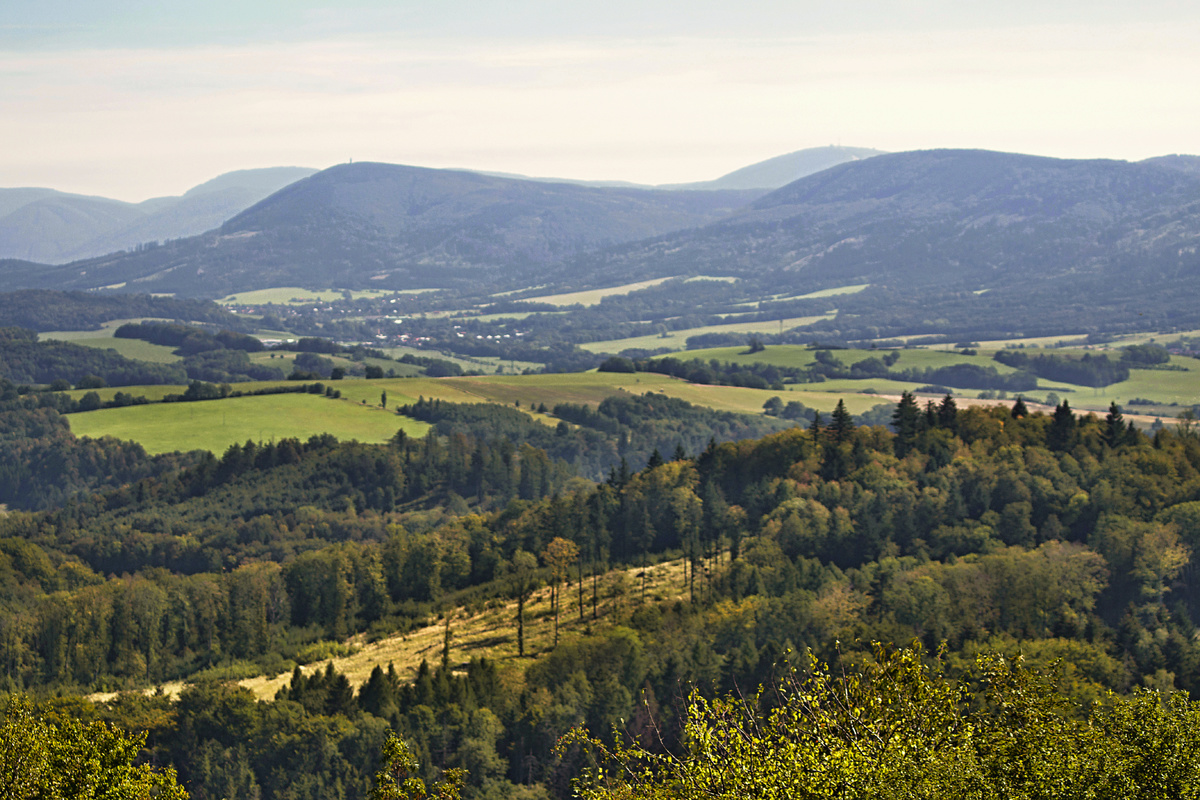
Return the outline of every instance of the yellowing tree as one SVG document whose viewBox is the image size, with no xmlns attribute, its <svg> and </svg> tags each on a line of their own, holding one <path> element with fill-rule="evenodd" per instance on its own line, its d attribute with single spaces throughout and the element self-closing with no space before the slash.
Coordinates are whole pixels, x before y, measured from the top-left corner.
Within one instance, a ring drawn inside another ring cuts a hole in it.
<svg viewBox="0 0 1200 800">
<path fill-rule="evenodd" d="M 559 586 L 569 575 L 570 568 L 579 557 L 579 549 L 575 543 L 561 537 L 556 537 L 548 543 L 543 553 L 543 557 L 547 565 L 551 570 L 551 584 L 552 594 L 551 599 L 555 622 L 554 631 L 554 645 L 558 645 L 559 635 L 560 595 Z"/>
</svg>

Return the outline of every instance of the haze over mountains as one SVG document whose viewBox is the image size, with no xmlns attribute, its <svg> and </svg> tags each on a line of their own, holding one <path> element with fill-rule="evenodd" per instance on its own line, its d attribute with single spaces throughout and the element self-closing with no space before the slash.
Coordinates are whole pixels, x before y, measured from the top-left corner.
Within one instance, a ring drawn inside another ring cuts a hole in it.
<svg viewBox="0 0 1200 800">
<path fill-rule="evenodd" d="M 197 186 L 178 197 L 155 198 L 136 204 L 104 198 L 69 194 L 46 188 L 0 189 L 0 258 L 55 264 L 96 257 L 146 244 L 195 235 L 217 228 L 232 217 L 285 186 L 318 170 L 296 167 L 277 167 L 230 172 Z M 531 178 L 516 174 L 486 173 L 495 177 L 590 186 L 659 189 L 735 190 L 774 189 L 835 164 L 880 154 L 871 149 L 829 146 L 802 150 L 746 167 L 715 180 L 656 187 L 624 182 L 585 181 L 556 178 Z"/>
<path fill-rule="evenodd" d="M 291 183 L 317 171 L 301 167 L 278 167 L 230 172 L 199 185 L 176 197 L 160 197 L 136 203 L 66 193 L 46 188 L 0 189 L 0 257 L 55 264 L 106 254 L 146 243 L 195 235 L 214 228 L 237 213 Z"/>
<path fill-rule="evenodd" d="M 1112 268 L 1128 260 L 1189 263 L 1200 240 L 1200 174 L 1156 161 L 1137 163 L 1102 160 L 1066 160 L 983 151 L 943 150 L 891 154 L 838 166 L 796 181 L 763 197 L 728 218 L 696 231 L 681 232 L 604 254 L 605 272 L 613 277 L 676 274 L 682 271 L 745 275 L 769 273 L 784 283 L 822 286 L 832 281 L 930 283 L 975 291 L 995 288 L 1006 283 L 1069 274 L 1079 277 Z"/>
</svg>

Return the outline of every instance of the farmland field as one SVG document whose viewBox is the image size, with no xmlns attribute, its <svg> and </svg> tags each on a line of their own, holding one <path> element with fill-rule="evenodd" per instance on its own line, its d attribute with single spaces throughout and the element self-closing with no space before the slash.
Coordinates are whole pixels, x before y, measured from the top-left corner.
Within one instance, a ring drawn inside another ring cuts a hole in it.
<svg viewBox="0 0 1200 800">
<path fill-rule="evenodd" d="M 827 297 L 841 296 L 855 294 L 863 291 L 871 285 L 869 284 L 857 284 L 820 290 L 805 294 L 773 298 L 778 301 L 784 301 L 808 299 L 817 299 Z"/>
<path fill-rule="evenodd" d="M 414 435 L 423 435 L 428 426 L 375 407 L 308 394 L 284 394 L 195 402 L 142 405 L 72 414 L 66 417 L 74 434 L 95 437 L 107 435 L 139 442 L 150 453 L 200 449 L 220 453 L 234 443 L 275 440 L 290 437 L 305 439 L 315 434 L 329 433 L 341 439 L 355 439 L 365 442 L 384 442 L 402 428 Z"/>
<path fill-rule="evenodd" d="M 733 323 L 707 326 L 668 332 L 665 336 L 654 334 L 615 340 L 598 341 L 583 344 L 579 347 L 594 353 L 618 353 L 627 349 L 646 349 L 669 348 L 682 351 L 686 346 L 686 340 L 690 337 L 708 333 L 745 334 L 758 334 L 777 333 L 781 327 L 780 320 Z M 782 320 L 782 330 L 788 330 L 809 325 L 821 320 L 828 319 L 829 315 L 790 318 Z"/>
<path fill-rule="evenodd" d="M 119 339 L 114 337 L 115 330 L 126 323 L 145 321 L 141 319 L 120 319 L 106 322 L 97 330 L 56 331 L 40 333 L 38 337 L 39 341 L 53 340 L 70 342 L 84 346 L 116 350 L 120 355 L 130 358 L 155 363 L 174 363 L 180 360 L 179 356 L 174 355 L 173 348 L 135 339 Z"/>
<path fill-rule="evenodd" d="M 196 402 L 143 405 L 70 414 L 67 418 L 75 434 L 96 437 L 107 435 L 137 441 L 153 453 L 205 448 L 219 453 L 236 441 L 308 436 L 322 432 L 367 442 L 387 440 L 402 425 L 413 434 L 423 433 L 425 427 L 388 412 L 424 397 L 460 403 L 496 403 L 530 410 L 544 404 L 551 410 L 556 403 L 597 404 L 612 395 L 655 392 L 717 410 L 760 415 L 767 399 L 777 396 L 794 399 L 828 414 L 843 396 L 851 413 L 861 413 L 887 400 L 825 384 L 795 385 L 784 392 L 728 386 L 696 385 L 660 374 L 587 373 L 443 378 L 415 378 L 326 382 L 342 393 L 340 401 L 309 394 L 278 394 Z M 157 400 L 169 393 L 180 393 L 184 387 L 149 386 L 100 389 L 101 399 L 110 399 L 117 390 Z M 291 384 L 287 382 L 251 382 L 234 385 L 244 391 Z M 553 426 L 558 421 L 549 415 L 533 414 L 534 418 Z M 896 388 L 881 380 L 876 389 L 889 394 Z M 387 411 L 377 408 L 384 391 L 387 395 Z"/>
<path fill-rule="evenodd" d="M 351 290 L 331 289 L 315 291 L 298 287 L 277 287 L 268 289 L 243 292 L 231 295 L 219 301 L 225 305 L 303 304 L 311 302 L 334 301 L 343 299 L 347 293 L 352 299 L 386 297 L 398 294 L 410 294 L 437 291 L 433 289 L 416 289 L 395 291 L 391 290 Z"/>
<path fill-rule="evenodd" d="M 579 304 L 586 306 L 597 305 L 604 297 L 627 294 L 661 284 L 672 279 L 668 277 L 649 280 L 613 287 L 534 297 L 521 298 L 522 302 L 543 303 L 560 306 L 565 306 Z"/>
</svg>

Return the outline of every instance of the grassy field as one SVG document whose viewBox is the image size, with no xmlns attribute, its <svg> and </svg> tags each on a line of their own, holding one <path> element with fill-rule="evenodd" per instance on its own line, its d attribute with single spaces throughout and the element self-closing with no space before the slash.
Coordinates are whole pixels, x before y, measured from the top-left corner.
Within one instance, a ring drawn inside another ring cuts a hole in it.
<svg viewBox="0 0 1200 800">
<path fill-rule="evenodd" d="M 103 349 L 110 349 L 127 358 L 155 363 L 168 364 L 179 362 L 182 358 L 174 354 L 173 348 L 136 339 L 112 338 L 82 338 L 74 340 L 74 344 Z"/>
<path fill-rule="evenodd" d="M 506 373 L 520 373 L 527 369 L 538 369 L 542 367 L 542 363 L 505 359 L 494 357 L 471 357 L 459 356 L 446 352 L 410 347 L 397 346 L 391 347 L 379 348 L 390 356 L 397 359 L 408 353 L 417 357 L 435 358 L 458 364 L 465 370 L 477 371 L 487 373 L 494 373 L 498 367 L 503 367 Z"/>
<path fill-rule="evenodd" d="M 221 453 L 230 443 L 292 436 L 305 438 L 315 433 L 328 432 L 340 438 L 372 442 L 386 441 L 401 426 L 417 435 L 425 428 L 376 408 L 386 390 L 389 410 L 425 397 L 460 403 L 494 403 L 519 407 L 526 412 L 543 404 L 552 409 L 558 402 L 595 405 L 612 395 L 660 393 L 716 410 L 759 415 L 767 399 L 777 396 L 797 400 L 828 414 L 843 395 L 851 413 L 861 413 L 886 400 L 859 393 L 859 386 L 826 384 L 795 385 L 782 392 L 727 386 L 697 385 L 663 375 L 586 372 L 566 374 L 365 380 L 326 382 L 343 393 L 339 402 L 314 395 L 282 394 L 187 403 L 153 404 L 72 414 L 67 417 L 75 434 L 95 437 L 108 435 L 140 442 L 152 453 L 201 448 Z M 102 399 L 109 400 L 118 390 L 155 400 L 185 387 L 152 386 L 99 389 Z M 235 385 L 244 392 L 287 382 L 250 382 Z M 900 389 L 886 381 L 875 381 L 880 393 L 898 393 Z M 550 415 L 534 414 L 534 418 L 553 426 L 559 421 Z"/>
<path fill-rule="evenodd" d="M 1175 355 L 1170 363 L 1188 371 L 1132 370 L 1130 380 L 1099 389 L 1039 379 L 1039 388 L 1023 394 L 1044 400 L 1048 392 L 1055 392 L 1079 409 L 1105 410 L 1112 401 L 1131 411 L 1137 408 L 1128 406 L 1130 400 L 1136 398 L 1153 400 L 1164 408 L 1152 409 L 1158 413 L 1168 413 L 1165 408 L 1173 404 L 1188 406 L 1200 402 L 1200 360 Z M 813 351 L 798 345 L 772 345 L 757 353 L 748 353 L 745 347 L 712 348 L 682 352 L 678 357 L 738 363 L 763 363 L 777 366 L 802 367 L 814 363 Z M 894 369 L 941 367 L 964 363 L 996 368 L 1001 374 L 1014 372 L 1013 368 L 995 361 L 987 351 L 974 356 L 937 349 L 901 349 Z M 821 393 L 858 393 L 870 390 L 889 396 L 916 389 L 922 383 L 870 378 L 859 380 L 832 380 L 817 384 L 790 384 L 788 390 L 809 393 L 809 387 L 820 388 Z M 847 366 L 870 356 L 882 356 L 882 351 L 856 350 L 836 350 L 832 355 Z M 979 390 L 961 390 L 966 396 L 974 396 Z M 1058 349 L 1056 353 L 1070 353 L 1074 351 Z"/>
<path fill-rule="evenodd" d="M 126 323 L 147 321 L 139 318 L 114 320 L 104 323 L 99 330 L 67 331 L 56 331 L 40 333 L 38 337 L 39 341 L 54 340 L 71 342 L 80 345 L 105 349 L 113 349 L 124 357 L 155 363 L 174 363 L 180 360 L 179 356 L 174 355 L 173 348 L 154 344 L 136 339 L 119 339 L 114 337 L 115 330 Z"/>
<path fill-rule="evenodd" d="M 827 297 L 839 296 L 856 294 L 868 288 L 871 284 L 857 284 L 820 290 L 805 294 L 788 296 L 781 296 L 773 299 L 783 301 L 809 299 L 817 299 Z"/>
<path fill-rule="evenodd" d="M 358 366 L 369 365 L 378 366 L 386 372 L 393 369 L 399 377 L 404 377 L 418 375 L 421 371 L 420 367 L 412 365 L 398 363 L 389 359 L 384 359 L 368 357 L 359 362 L 342 356 L 321 354 L 321 357 L 328 359 L 335 365 L 348 369 Z M 299 353 L 281 351 L 279 352 L 265 352 L 253 353 L 249 355 L 251 362 L 277 367 L 283 370 L 285 374 L 290 374 L 295 366 L 295 360 Z"/>
<path fill-rule="evenodd" d="M 286 394 L 184 403 L 157 404 L 90 411 L 66 416 L 74 434 L 95 437 L 107 435 L 139 442 L 151 453 L 199 449 L 220 453 L 234 443 L 276 440 L 287 437 L 306 438 L 319 433 L 331 433 L 340 439 L 379 442 L 387 441 L 400 427 L 414 435 L 423 435 L 428 426 L 375 407 L 362 405 L 349 400 L 335 400 L 316 395 Z M 377 391 L 372 402 L 379 403 Z"/>
<path fill-rule="evenodd" d="M 607 340 L 581 344 L 583 349 L 596 353 L 618 353 L 627 349 L 645 349 L 670 348 L 684 351 L 688 337 L 712 333 L 741 334 L 761 334 L 778 333 L 781 328 L 780 320 L 760 322 L 738 322 L 694 328 L 668 332 L 666 336 L 655 334 L 615 340 Z M 830 317 L 827 315 L 791 318 L 782 320 L 782 330 L 788 330 L 809 325 Z"/>
<path fill-rule="evenodd" d="M 364 290 L 346 290 L 338 289 L 312 290 L 299 287 L 277 287 L 234 294 L 218 301 L 225 305 L 303 304 L 312 302 L 333 301 L 344 299 L 348 293 L 352 299 L 387 297 L 398 294 L 412 294 L 436 291 L 435 289 L 385 290 L 374 289 Z"/>
<path fill-rule="evenodd" d="M 520 298 L 526 302 L 544 303 L 559 306 L 565 306 L 577 304 L 588 306 L 599 304 L 604 297 L 627 294 L 664 283 L 673 278 L 659 278 L 620 286 L 566 293 L 525 298 Z"/>
</svg>

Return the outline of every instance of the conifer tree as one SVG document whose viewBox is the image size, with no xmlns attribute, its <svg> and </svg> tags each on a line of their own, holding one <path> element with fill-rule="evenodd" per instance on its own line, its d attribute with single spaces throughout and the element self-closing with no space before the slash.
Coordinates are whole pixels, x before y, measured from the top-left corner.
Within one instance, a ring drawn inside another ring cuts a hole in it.
<svg viewBox="0 0 1200 800">
<path fill-rule="evenodd" d="M 1064 450 L 1071 446 L 1074 438 L 1076 422 L 1073 412 L 1070 408 L 1068 400 L 1064 399 L 1061 404 L 1057 406 L 1052 418 L 1051 424 L 1047 432 L 1047 446 L 1053 450 Z"/>
<path fill-rule="evenodd" d="M 843 399 L 840 398 L 832 414 L 830 429 L 832 431 L 834 440 L 839 444 L 848 440 L 854 430 L 854 426 L 852 417 L 846 408 Z"/>
<path fill-rule="evenodd" d="M 1113 401 L 1106 417 L 1106 426 L 1104 436 L 1104 441 L 1110 448 L 1114 448 L 1123 443 L 1126 438 L 1126 432 L 1123 415 L 1119 406 Z"/>
<path fill-rule="evenodd" d="M 901 458 L 907 455 L 916 443 L 916 438 L 920 430 L 921 414 L 919 407 L 913 394 L 905 390 L 893 414 L 893 427 L 895 431 L 894 447 L 896 455 Z"/>
</svg>

